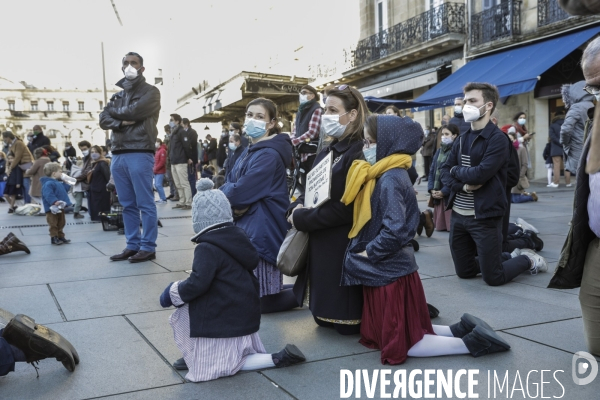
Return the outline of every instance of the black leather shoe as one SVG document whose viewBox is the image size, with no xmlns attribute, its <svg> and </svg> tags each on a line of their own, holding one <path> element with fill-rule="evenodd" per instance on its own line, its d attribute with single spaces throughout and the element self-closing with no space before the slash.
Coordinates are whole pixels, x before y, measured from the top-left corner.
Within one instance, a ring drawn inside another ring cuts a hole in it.
<svg viewBox="0 0 600 400">
<path fill-rule="evenodd" d="M 462 338 L 467 348 L 473 357 L 478 357 L 493 353 L 507 351 L 512 347 L 494 331 L 478 325 L 472 331 Z"/>
<path fill-rule="evenodd" d="M 139 252 L 133 250 L 125 249 L 120 253 L 112 256 L 109 258 L 113 261 L 124 261 L 137 254 Z"/>
<path fill-rule="evenodd" d="M 155 252 L 139 251 L 134 255 L 128 258 L 129 262 L 132 263 L 144 262 L 147 261 L 152 260 L 156 258 Z"/>
<path fill-rule="evenodd" d="M 272 354 L 272 359 L 276 367 L 279 368 L 290 366 L 305 361 L 306 359 L 302 352 L 293 344 L 287 344 L 284 349 L 277 353 Z"/>
<path fill-rule="evenodd" d="M 492 331 L 494 330 L 484 321 L 468 313 L 464 313 L 459 322 L 449 326 L 450 329 L 454 337 L 461 338 L 465 337 L 468 334 L 473 331 L 476 326 L 481 326 L 487 330 Z"/>
<path fill-rule="evenodd" d="M 173 367 L 177 370 L 188 370 L 188 368 L 183 358 L 180 358 L 173 363 Z"/>
</svg>

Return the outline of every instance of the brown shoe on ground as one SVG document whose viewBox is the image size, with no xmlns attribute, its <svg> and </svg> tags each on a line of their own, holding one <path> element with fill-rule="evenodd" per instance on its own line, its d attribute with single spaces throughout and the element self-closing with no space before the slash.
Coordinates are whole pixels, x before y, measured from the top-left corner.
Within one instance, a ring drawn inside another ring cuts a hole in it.
<svg viewBox="0 0 600 400">
<path fill-rule="evenodd" d="M 132 263 L 136 263 L 148 261 L 153 260 L 156 258 L 155 252 L 149 252 L 141 250 L 134 255 L 128 258 L 129 262 Z"/>
<path fill-rule="evenodd" d="M 109 258 L 113 261 L 123 261 L 127 260 L 138 253 L 138 251 L 126 249 L 120 253 L 112 256 Z"/>
<path fill-rule="evenodd" d="M 425 231 L 427 237 L 431 237 L 434 231 L 433 214 L 431 210 L 428 209 L 423 212 L 423 214 L 425 217 L 425 221 L 424 225 Z"/>
<path fill-rule="evenodd" d="M 537 192 L 533 192 L 532 191 L 531 196 L 536 203 L 538 201 L 538 197 L 536 193 Z"/>
</svg>

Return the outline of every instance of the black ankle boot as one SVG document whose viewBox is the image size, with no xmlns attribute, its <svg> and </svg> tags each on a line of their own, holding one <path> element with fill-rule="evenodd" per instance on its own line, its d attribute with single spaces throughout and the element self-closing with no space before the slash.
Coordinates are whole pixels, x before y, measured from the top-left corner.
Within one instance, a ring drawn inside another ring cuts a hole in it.
<svg viewBox="0 0 600 400">
<path fill-rule="evenodd" d="M 425 222 L 425 215 L 422 213 L 420 213 L 419 216 L 419 220 L 416 232 L 418 236 L 421 236 L 424 226 Z"/>
<path fill-rule="evenodd" d="M 287 344 L 284 349 L 277 353 L 272 354 L 272 358 L 274 363 L 277 368 L 287 367 L 305 361 L 306 359 L 302 352 L 293 344 Z"/>
<path fill-rule="evenodd" d="M 500 337 L 497 333 L 492 330 L 487 329 L 482 326 L 476 326 L 473 331 L 462 338 L 467 348 L 473 357 L 478 357 L 493 353 L 507 351 L 511 348 L 509 344 Z"/>
<path fill-rule="evenodd" d="M 419 243 L 416 240 L 412 239 L 408 242 L 411 243 L 415 252 L 418 252 L 420 247 Z"/>
<path fill-rule="evenodd" d="M 484 321 L 470 314 L 466 313 L 461 317 L 461 320 L 457 323 L 449 326 L 450 329 L 454 337 L 462 338 L 471 332 L 477 326 L 481 326 L 488 330 L 493 331 L 493 329 Z"/>
</svg>

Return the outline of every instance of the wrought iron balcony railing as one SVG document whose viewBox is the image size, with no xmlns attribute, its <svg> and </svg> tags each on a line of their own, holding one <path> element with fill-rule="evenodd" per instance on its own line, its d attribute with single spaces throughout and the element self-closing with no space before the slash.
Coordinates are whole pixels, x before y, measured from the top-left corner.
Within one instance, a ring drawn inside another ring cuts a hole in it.
<svg viewBox="0 0 600 400">
<path fill-rule="evenodd" d="M 427 41 L 449 33 L 465 33 L 465 5 L 458 3 L 445 3 L 441 5 L 364 39 L 359 42 L 354 53 L 354 67 L 359 67 L 363 65 L 383 58 L 417 44 L 423 43 Z"/>
<path fill-rule="evenodd" d="M 538 0 L 538 27 L 546 26 L 552 23 L 567 19 L 571 16 L 560 7 L 557 0 Z"/>
<path fill-rule="evenodd" d="M 511 0 L 492 7 L 480 13 L 472 15 L 471 20 L 471 46 L 473 47 L 496 40 L 520 34 L 520 10 L 521 0 Z"/>
</svg>

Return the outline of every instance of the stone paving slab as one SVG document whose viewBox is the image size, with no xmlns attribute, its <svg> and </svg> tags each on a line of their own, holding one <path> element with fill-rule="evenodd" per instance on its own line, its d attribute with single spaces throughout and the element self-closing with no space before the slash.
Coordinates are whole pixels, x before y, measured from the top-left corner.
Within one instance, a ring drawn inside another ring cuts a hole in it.
<svg viewBox="0 0 600 400">
<path fill-rule="evenodd" d="M 450 251 L 449 246 L 437 246 L 435 247 L 429 247 L 420 251 L 415 253 L 415 258 L 419 267 L 419 273 L 423 273 L 429 276 L 436 277 L 440 277 L 452 275 L 456 274 Z"/>
<path fill-rule="evenodd" d="M 584 332 L 582 317 L 568 320 L 539 324 L 520 328 L 504 330 L 505 332 L 529 340 L 572 353 L 587 349 L 583 332 Z"/>
<path fill-rule="evenodd" d="M 492 292 L 502 293 L 530 300 L 536 304 L 554 305 L 578 311 L 581 309 L 578 298 L 571 293 L 567 293 L 563 291 L 555 290 L 549 290 L 545 288 L 531 285 L 527 286 L 520 284 L 515 284 L 511 283 L 499 286 L 489 286 L 479 277 L 474 279 L 466 279 L 461 282 L 470 285 L 476 286 L 482 289 Z M 540 273 L 534 276 L 525 271 L 522 276 L 530 281 L 540 280 L 547 283 L 552 275 L 548 273 Z"/>
<path fill-rule="evenodd" d="M 160 241 L 158 241 L 156 250 L 157 252 L 173 250 L 182 250 L 193 249 L 195 245 L 188 238 L 184 240 L 180 237 L 162 237 Z M 121 236 L 110 241 L 94 242 L 94 246 L 101 254 L 109 256 L 111 255 L 120 253 L 126 246 L 125 236 Z"/>
<path fill-rule="evenodd" d="M 181 377 L 155 353 L 123 317 L 113 317 L 81 321 L 53 324 L 49 326 L 66 337 L 77 350 L 81 360 L 74 373 L 68 372 L 62 364 L 53 359 L 47 359 L 40 362 L 40 378 L 36 379 L 35 371 L 29 364 L 17 363 L 15 372 L 0 380 L 0 397 L 4 399 L 82 399 L 182 383 Z"/>
<path fill-rule="evenodd" d="M 241 373 L 232 377 L 222 378 L 214 381 L 199 383 L 189 383 L 150 390 L 148 390 L 107 397 L 106 399 L 119 400 L 146 400 L 169 399 L 262 399 L 266 400 L 287 399 L 293 398 L 288 395 L 259 372 L 251 372 L 249 373 Z"/>
<path fill-rule="evenodd" d="M 437 307 L 440 311 L 440 317 L 434 320 L 434 324 L 449 325 L 458 321 L 465 311 L 486 320 L 495 329 L 506 329 L 582 316 L 580 310 L 545 303 L 541 301 L 527 299 L 527 292 L 534 288 L 512 284 L 524 290 L 515 294 L 509 294 L 491 290 L 492 288 L 486 285 L 477 285 L 456 277 L 447 277 L 423 280 L 423 285 L 428 303 Z M 564 296 L 576 297 L 564 294 Z M 550 295 L 556 293 L 552 291 Z"/>
<path fill-rule="evenodd" d="M 557 265 L 558 261 L 553 261 L 548 263 L 548 273 L 541 273 L 535 276 L 528 274 L 522 274 L 515 278 L 512 282 L 515 282 L 521 284 L 539 287 L 549 290 L 556 291 L 560 293 L 566 293 L 577 296 L 579 295 L 580 288 L 570 289 L 548 289 L 547 287 L 553 275 Z"/>
<path fill-rule="evenodd" d="M 6 264 L 23 263 L 38 262 L 41 269 L 48 260 L 63 260 L 80 259 L 83 257 L 91 256 L 91 257 L 104 255 L 87 242 L 83 244 L 66 244 L 58 246 L 49 244 L 40 251 L 32 250 L 30 255 L 23 252 L 19 252 L 7 254 L 0 257 L 0 265 Z"/>
<path fill-rule="evenodd" d="M 67 319 L 72 320 L 85 319 L 152 311 L 162 310 L 159 301 L 159 297 L 170 282 L 188 278 L 186 273 L 179 272 L 174 273 L 166 273 L 84 281 L 60 283 L 50 285 Z M 151 262 L 139 263 L 152 269 L 157 266 Z M 130 263 L 126 262 L 119 262 L 123 269 L 129 267 Z"/>
<path fill-rule="evenodd" d="M 25 314 L 30 316 L 40 323 L 44 323 L 63 322 L 63 320 L 47 285 L 37 285 L 33 286 L 4 288 L 0 289 L 0 307 L 15 314 Z M 3 277 L 2 271 L 0 277 Z"/>
<path fill-rule="evenodd" d="M 537 398 L 540 398 L 541 369 L 550 370 L 544 374 L 544 398 L 554 397 L 572 400 L 597 398 L 598 388 L 596 381 L 587 386 L 576 386 L 571 377 L 571 368 L 572 354 L 528 341 L 511 335 L 500 333 L 503 338 L 509 342 L 512 347 L 512 351 L 474 358 L 469 355 L 448 356 L 427 358 L 410 358 L 403 364 L 398 366 L 380 365 L 379 352 L 343 357 L 314 363 L 310 362 L 293 367 L 295 374 L 288 374 L 286 370 L 273 369 L 262 372 L 298 399 L 325 399 L 340 398 L 340 368 L 354 371 L 358 369 L 366 369 L 371 378 L 375 369 L 388 369 L 392 371 L 390 378 L 391 385 L 387 392 L 392 393 L 394 389 L 393 372 L 397 370 L 406 370 L 407 379 L 411 371 L 417 369 L 423 370 L 428 369 L 441 370 L 445 372 L 449 369 L 455 373 L 460 369 L 475 369 L 480 371 L 475 379 L 479 382 L 473 387 L 481 399 L 494 398 L 493 387 L 494 369 L 502 381 L 507 370 L 509 378 L 503 393 L 497 389 L 495 398 L 523 398 L 517 381 L 517 390 L 511 397 L 507 395 L 507 387 L 513 388 L 517 370 L 520 377 L 523 389 L 527 390 L 526 378 L 529 371 L 537 370 L 530 375 L 529 388 L 531 397 L 535 397 L 536 383 L 538 391 Z M 466 378 L 461 378 L 461 391 L 467 392 Z M 491 377 L 491 395 L 488 397 L 488 370 Z M 380 398 L 380 387 L 378 383 L 374 398 Z M 364 383 L 361 392 L 361 398 L 367 398 Z M 556 372 L 557 382 L 552 376 L 558 369 L 564 372 Z M 412 398 L 407 391 L 406 398 Z M 422 374 L 416 378 L 423 380 Z M 354 391 L 352 398 L 356 395 Z"/>
<path fill-rule="evenodd" d="M 13 287 L 53 283 L 89 280 L 138 275 L 152 274 L 170 272 L 158 265 L 151 263 L 142 263 L 128 264 L 110 262 L 106 256 L 99 257 L 87 257 L 78 259 L 60 260 L 47 260 L 41 268 L 40 262 L 25 262 L 17 264 L 0 264 L 0 287 Z M 40 246 L 33 248 L 32 251 L 46 251 Z"/>
<path fill-rule="evenodd" d="M 117 236 L 117 232 L 104 232 L 95 230 L 88 232 L 78 232 L 67 237 L 71 240 L 71 244 L 82 244 L 91 242 L 93 243 L 114 240 L 117 238 L 125 238 L 122 236 Z M 47 231 L 45 233 L 32 235 L 33 234 L 24 235 L 19 232 L 19 230 L 13 230 L 14 235 L 15 234 L 30 247 L 51 245 L 51 239 Z"/>
<path fill-rule="evenodd" d="M 194 256 L 194 251 L 193 247 L 189 249 L 177 250 L 156 251 L 156 259 L 152 261 L 167 270 L 172 271 L 183 271 L 192 269 L 193 260 Z"/>
</svg>

